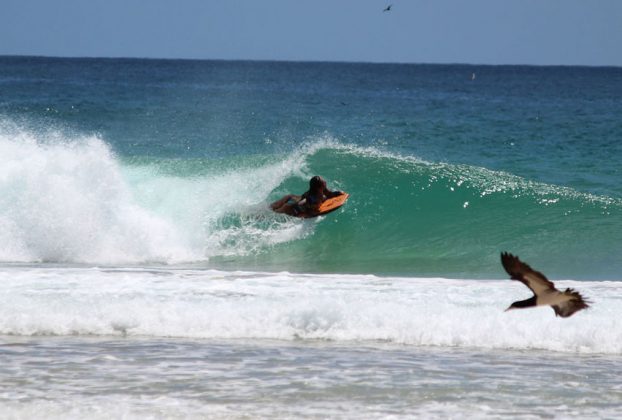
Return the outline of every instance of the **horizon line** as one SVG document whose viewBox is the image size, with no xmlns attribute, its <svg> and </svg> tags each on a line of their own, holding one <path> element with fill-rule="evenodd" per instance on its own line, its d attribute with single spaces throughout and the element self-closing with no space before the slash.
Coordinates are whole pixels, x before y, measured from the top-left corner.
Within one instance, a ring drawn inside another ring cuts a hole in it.
<svg viewBox="0 0 622 420">
<path fill-rule="evenodd" d="M 387 61 L 359 61 L 337 60 L 295 59 L 267 59 L 263 58 L 259 59 L 247 58 L 194 58 L 180 57 L 176 58 L 168 57 L 153 57 L 145 56 L 141 57 L 121 56 L 96 56 L 84 55 L 80 56 L 60 55 L 61 56 L 51 55 L 13 54 L 0 54 L 0 58 L 13 58 L 58 59 L 77 60 L 81 59 L 92 60 L 123 60 L 184 61 L 203 61 L 240 62 L 289 63 L 298 63 L 302 64 L 306 63 L 358 64 L 383 65 L 421 65 L 440 66 L 444 65 L 451 66 L 478 66 L 501 67 L 505 66 L 510 67 L 576 67 L 599 68 L 622 68 L 622 65 L 604 64 L 535 64 L 513 63 L 494 64 L 490 63 L 446 62 L 417 62 L 395 61 L 391 62 Z"/>
</svg>

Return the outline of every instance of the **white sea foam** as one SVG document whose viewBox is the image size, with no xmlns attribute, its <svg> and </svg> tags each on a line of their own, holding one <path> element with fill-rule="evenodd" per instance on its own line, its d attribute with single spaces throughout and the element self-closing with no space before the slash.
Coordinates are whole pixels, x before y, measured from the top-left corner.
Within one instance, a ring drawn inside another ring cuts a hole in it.
<svg viewBox="0 0 622 420">
<path fill-rule="evenodd" d="M 42 138 L 22 131 L 10 135 L 5 133 L 0 136 L 0 261 L 69 261 L 76 262 L 93 261 L 102 262 L 189 259 L 194 257 L 173 224 L 136 205 L 122 176 L 115 156 L 104 142 L 95 137 L 82 138 L 77 141 L 66 140 L 58 134 L 47 134 Z"/>
<path fill-rule="evenodd" d="M 73 137 L 54 132 L 36 133 L 15 128 L 0 127 L 0 262 L 57 262 L 119 264 L 152 262 L 171 263 L 205 260 L 214 255 L 235 255 L 254 252 L 263 247 L 304 237 L 312 231 L 312 224 L 277 216 L 266 210 L 266 198 L 288 176 L 304 176 L 304 152 L 296 153 L 274 163 L 257 168 L 233 169 L 216 174 L 197 177 L 181 177 L 157 173 L 157 168 L 124 166 L 104 141 L 97 137 Z M 236 219 L 229 226 L 222 222 L 228 218 Z"/>
<path fill-rule="evenodd" d="M 622 294 L 619 282 L 591 282 L 559 281 L 558 287 L 574 287 L 593 300 L 593 307 L 566 319 L 556 318 L 550 307 L 503 312 L 511 302 L 529 297 L 529 292 L 520 282 L 405 278 L 381 278 L 372 276 L 275 274 L 179 270 L 125 270 L 6 268 L 0 271 L 0 282 L 3 286 L 3 304 L 0 308 L 0 334 L 25 335 L 101 335 L 230 339 L 240 338 L 289 340 L 380 341 L 420 346 L 472 347 L 494 349 L 543 349 L 564 352 L 622 354 L 622 322 L 617 315 Z"/>
</svg>

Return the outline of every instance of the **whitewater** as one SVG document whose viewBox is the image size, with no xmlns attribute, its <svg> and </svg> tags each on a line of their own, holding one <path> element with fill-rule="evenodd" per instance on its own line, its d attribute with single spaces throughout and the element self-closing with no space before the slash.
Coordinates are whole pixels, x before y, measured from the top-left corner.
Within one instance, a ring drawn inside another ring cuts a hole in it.
<svg viewBox="0 0 622 420">
<path fill-rule="evenodd" d="M 247 173 L 234 170 L 209 176 L 184 178 L 165 174 L 158 177 L 158 170 L 145 166 L 123 166 L 104 141 L 96 137 L 71 138 L 54 132 L 37 136 L 27 131 L 20 130 L 0 135 L 0 176 L 1 182 L 0 239 L 0 262 L 62 262 L 107 264 L 140 263 L 177 263 L 207 260 L 210 254 L 227 250 L 210 250 L 220 242 L 219 233 L 200 228 L 217 223 L 228 210 L 252 208 L 254 212 L 268 213 L 259 205 L 283 179 L 275 176 L 284 165 L 295 166 L 296 162 L 281 162 Z M 301 233 L 285 220 L 276 221 L 280 228 L 275 232 L 266 232 L 255 241 L 266 243 L 289 240 Z M 262 232 L 243 232 L 250 239 L 253 234 Z"/>
<path fill-rule="evenodd" d="M 553 412 L 560 417 L 602 418 L 619 416 L 622 391 L 618 376 L 622 340 L 619 316 L 620 282 L 557 281 L 559 287 L 578 287 L 594 306 L 567 320 L 555 317 L 551 308 L 503 312 L 511 302 L 529 296 L 523 285 L 509 280 L 455 280 L 439 278 L 378 277 L 371 275 L 331 275 L 182 269 L 14 267 L 0 269 L 3 305 L 0 309 L 1 410 L 9 418 L 35 417 L 58 418 L 160 417 L 173 418 L 291 418 L 419 416 L 442 418 L 455 416 L 532 418 Z"/>
<path fill-rule="evenodd" d="M 508 280 L 455 280 L 439 278 L 398 278 L 367 275 L 321 275 L 286 273 L 230 272 L 183 269 L 125 269 L 8 267 L 0 272 L 5 302 L 0 312 L 0 334 L 16 336 L 93 336 L 163 338 L 295 340 L 320 340 L 334 342 L 385 342 L 403 345 L 526 350 L 533 349 L 572 353 L 592 353 L 618 355 L 622 352 L 621 321 L 615 317 L 617 303 L 622 297 L 620 282 L 593 282 L 559 281 L 557 286 L 578 288 L 594 303 L 592 308 L 569 320 L 556 319 L 551 308 L 539 308 L 529 311 L 504 312 L 511 302 L 528 297 L 530 293 L 521 283 Z"/>
</svg>

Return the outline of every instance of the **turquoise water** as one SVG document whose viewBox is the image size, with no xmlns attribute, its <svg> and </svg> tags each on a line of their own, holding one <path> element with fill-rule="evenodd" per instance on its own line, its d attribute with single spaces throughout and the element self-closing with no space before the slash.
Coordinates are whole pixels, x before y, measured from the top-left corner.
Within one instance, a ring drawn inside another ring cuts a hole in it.
<svg viewBox="0 0 622 420">
<path fill-rule="evenodd" d="M 497 260 L 500 250 L 512 251 L 556 277 L 580 279 L 619 279 L 622 268 L 622 191 L 620 165 L 622 154 L 622 70 L 618 68 L 306 63 L 21 58 L 0 58 L 0 143 L 2 208 L 0 215 L 3 226 L 0 261 L 105 264 L 177 264 L 219 268 L 311 272 L 366 273 L 477 278 L 504 277 Z M 319 221 L 288 220 L 265 211 L 266 204 L 285 193 L 305 191 L 308 178 L 318 173 L 332 185 L 352 194 L 344 209 Z M 93 164 L 102 166 L 98 176 L 92 175 Z M 123 250 L 132 237 L 132 250 Z"/>
</svg>

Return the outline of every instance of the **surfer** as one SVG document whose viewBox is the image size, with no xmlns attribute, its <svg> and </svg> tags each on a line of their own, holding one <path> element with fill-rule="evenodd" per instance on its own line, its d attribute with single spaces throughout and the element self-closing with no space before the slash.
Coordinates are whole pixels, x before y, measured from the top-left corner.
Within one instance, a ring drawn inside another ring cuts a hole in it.
<svg viewBox="0 0 622 420">
<path fill-rule="evenodd" d="M 326 199 L 344 194 L 342 191 L 332 191 L 328 189 L 326 181 L 321 176 L 315 176 L 310 179 L 309 186 L 309 190 L 302 195 L 289 194 L 271 204 L 270 206 L 272 210 L 278 213 L 282 213 L 294 216 L 300 216 L 304 214 L 310 216 L 318 213 L 319 207 Z"/>
</svg>

